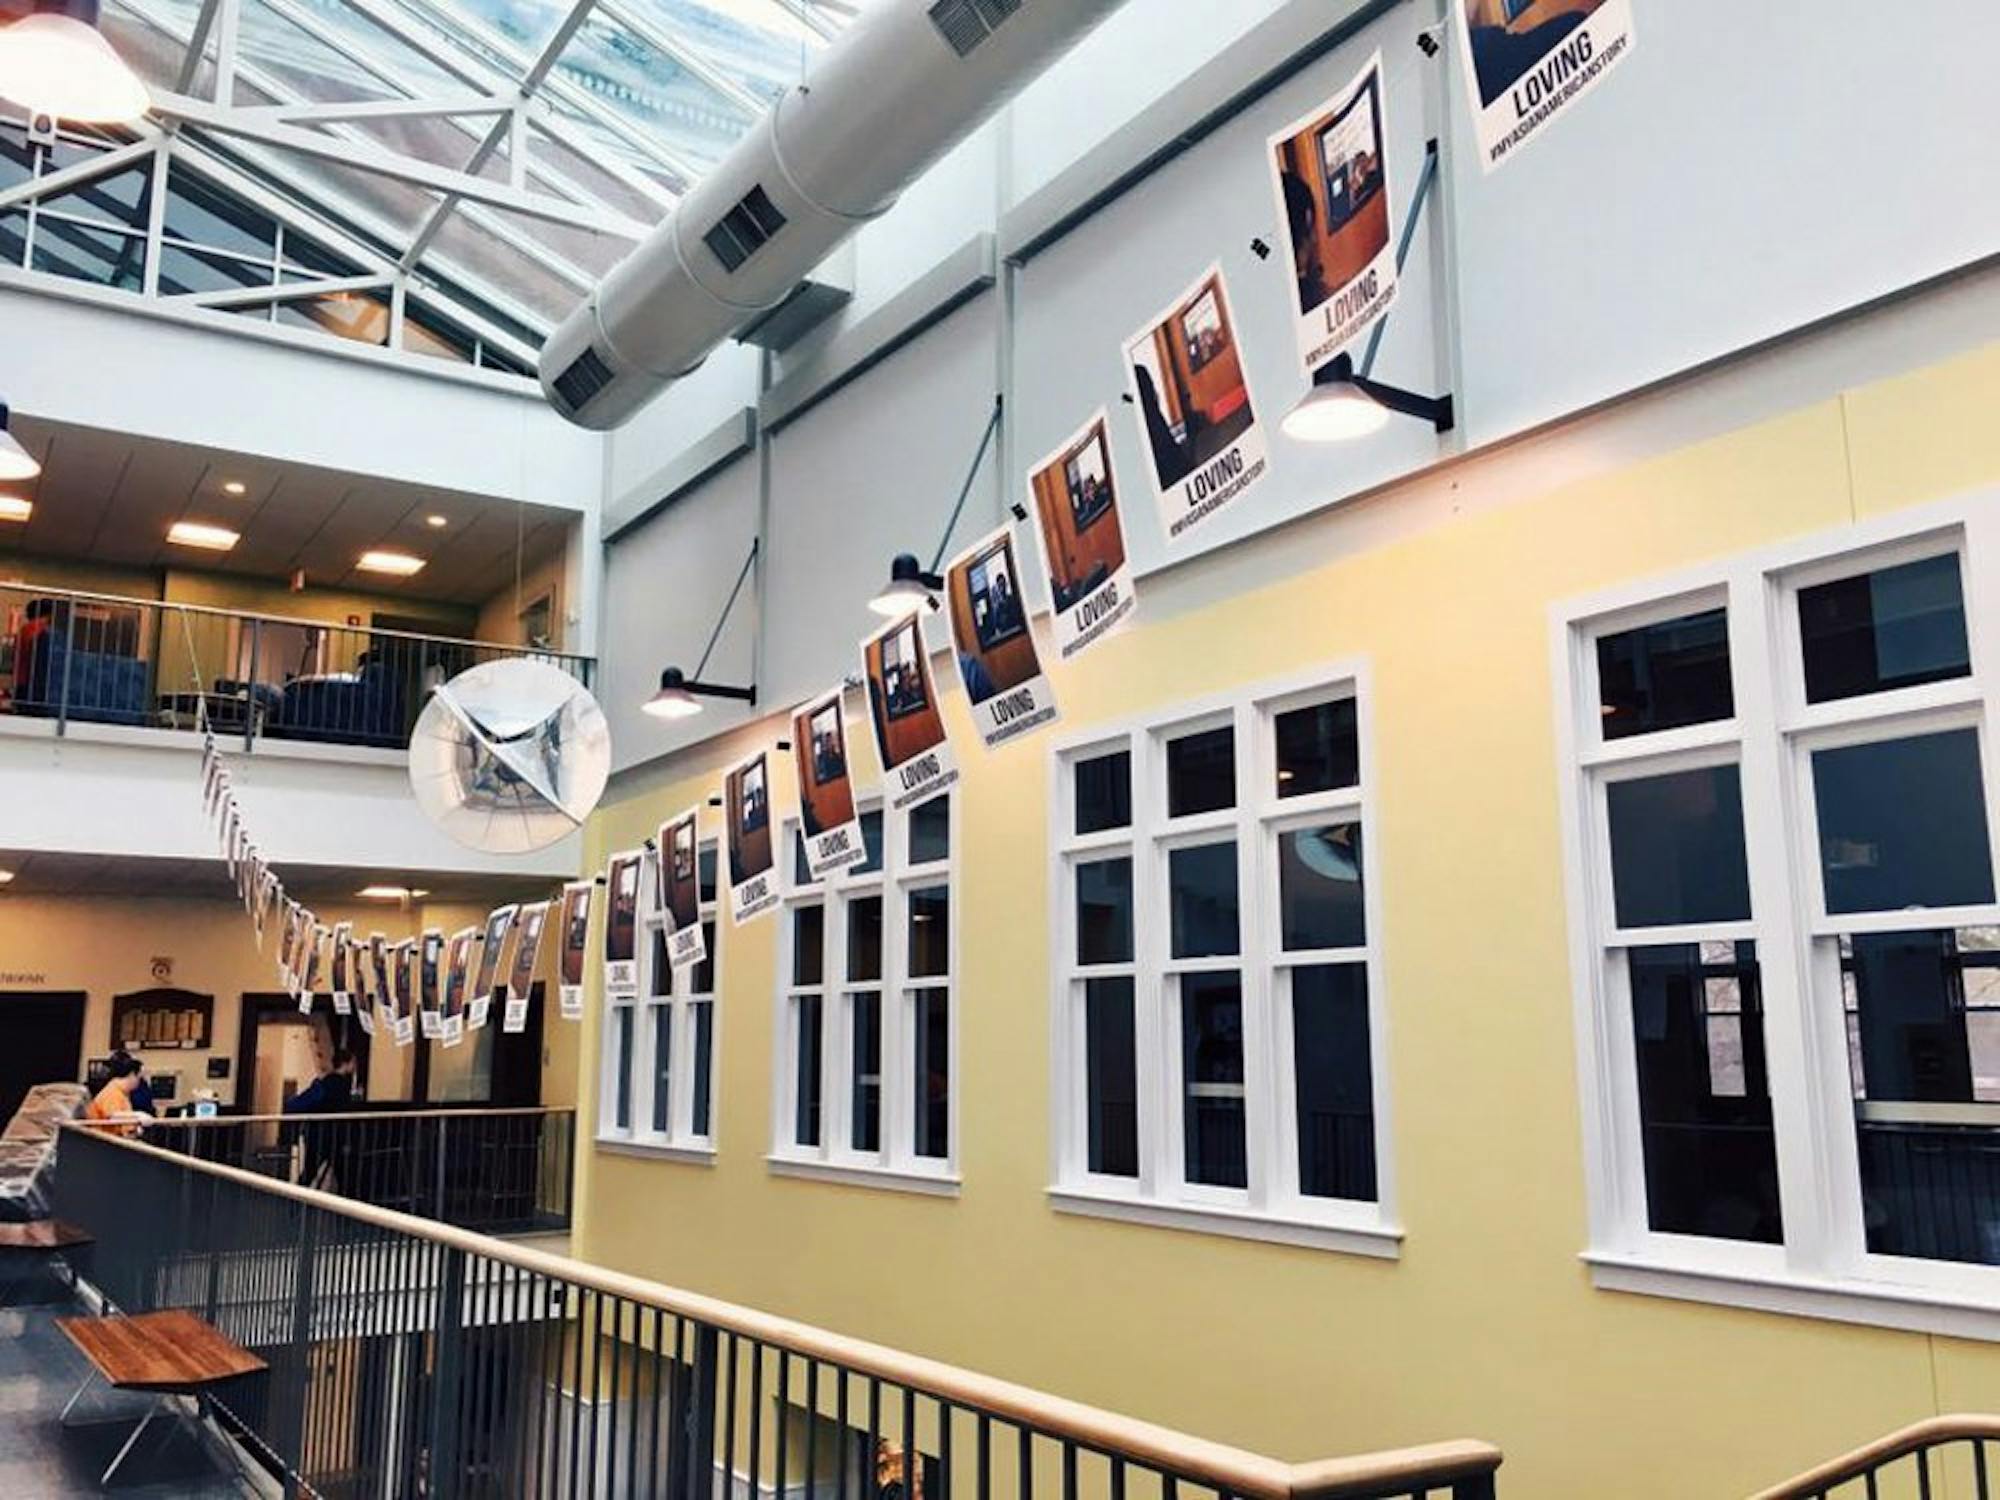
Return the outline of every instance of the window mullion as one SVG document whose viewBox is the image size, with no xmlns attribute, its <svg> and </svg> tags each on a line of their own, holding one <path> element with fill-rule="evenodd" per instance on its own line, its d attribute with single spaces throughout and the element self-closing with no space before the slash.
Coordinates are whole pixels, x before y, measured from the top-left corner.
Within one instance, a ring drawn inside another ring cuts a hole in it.
<svg viewBox="0 0 2000 1500">
<path fill-rule="evenodd" d="M 1235 714 L 1237 809 L 1236 849 L 1239 898 L 1238 979 L 1241 999 L 1247 1195 L 1252 1209 L 1267 1209 L 1281 1190 L 1275 1172 L 1279 1123 L 1276 1106 L 1275 1020 L 1271 1012 L 1270 954 L 1276 950 L 1275 901 L 1266 899 L 1265 875 L 1276 881 L 1276 841 L 1260 814 L 1272 795 L 1263 778 L 1275 778 L 1275 754 L 1264 731 L 1265 713 L 1257 705 L 1241 704 Z"/>
<path fill-rule="evenodd" d="M 1135 980 L 1133 1000 L 1134 1056 L 1138 1100 L 1139 1192 L 1147 1198 L 1159 1197 L 1178 1157 L 1176 1130 L 1179 1114 L 1168 1091 L 1172 1072 L 1168 1050 L 1170 1030 L 1166 1023 L 1167 988 L 1163 973 L 1169 943 L 1165 861 L 1157 842 L 1160 813 L 1165 797 L 1158 739 L 1143 731 L 1132 737 L 1133 884 Z"/>
</svg>

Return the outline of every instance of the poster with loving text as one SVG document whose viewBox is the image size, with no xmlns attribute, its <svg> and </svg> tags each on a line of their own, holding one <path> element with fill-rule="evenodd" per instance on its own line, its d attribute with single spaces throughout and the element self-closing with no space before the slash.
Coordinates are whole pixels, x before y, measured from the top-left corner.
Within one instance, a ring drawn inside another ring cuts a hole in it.
<svg viewBox="0 0 2000 1500">
<path fill-rule="evenodd" d="M 375 1033 L 376 1007 L 374 1003 L 372 989 L 367 977 L 368 952 L 366 946 L 358 940 L 350 940 L 348 959 L 351 990 L 350 995 L 351 1011 L 364 1034 L 372 1037 Z"/>
<path fill-rule="evenodd" d="M 472 948 L 481 933 L 478 927 L 467 927 L 453 934 L 448 941 L 443 983 L 441 1040 L 448 1048 L 463 1042 L 466 1030 L 467 989 L 470 977 Z"/>
<path fill-rule="evenodd" d="M 636 994 L 638 987 L 636 952 L 640 879 L 644 862 L 644 849 L 636 849 L 612 855 L 608 863 L 606 875 L 607 894 L 604 945 L 605 987 L 607 994 L 627 995 Z"/>
<path fill-rule="evenodd" d="M 351 922 L 343 921 L 333 927 L 330 973 L 331 998 L 334 1011 L 340 1016 L 352 1013 L 352 997 L 356 987 Z"/>
<path fill-rule="evenodd" d="M 671 925 L 668 937 L 669 963 L 672 969 L 683 969 L 702 963 L 707 957 L 706 940 L 700 912 L 702 898 L 699 843 L 699 808 L 691 808 L 665 824 L 658 831 L 660 903 Z"/>
<path fill-rule="evenodd" d="M 500 966 L 507 934 L 513 923 L 517 908 L 514 904 L 506 904 L 495 909 L 489 916 L 484 927 L 479 960 L 468 997 L 468 1028 L 477 1030 L 487 1024 L 491 1007 L 500 979 Z"/>
<path fill-rule="evenodd" d="M 1387 313 L 1398 289 L 1387 180 L 1385 105 L 1379 52 L 1357 78 L 1329 102 L 1275 134 L 1268 143 L 1280 220 L 1288 232 L 1296 300 L 1298 344 L 1302 366 L 1308 377 Z"/>
<path fill-rule="evenodd" d="M 1166 536 L 1170 543 L 1182 542 L 1252 490 L 1269 473 L 1268 440 L 1255 412 L 1222 269 L 1217 263 L 1128 342 L 1125 352 L 1130 392 Z"/>
<path fill-rule="evenodd" d="M 559 923 L 559 1006 L 562 1018 L 574 1020 L 583 1016 L 584 981 L 594 881 L 584 880 L 564 885 L 561 901 Z"/>
<path fill-rule="evenodd" d="M 443 1035 L 442 1016 L 442 989 L 445 936 L 440 929 L 429 929 L 423 933 L 420 941 L 417 974 L 417 1000 L 420 1019 L 421 1034 L 425 1040 L 441 1040 Z"/>
<path fill-rule="evenodd" d="M 416 1012 L 419 998 L 416 992 L 417 974 L 417 939 L 405 939 L 394 945 L 392 961 L 392 1033 L 397 1046 L 408 1046 L 416 1039 Z"/>
<path fill-rule="evenodd" d="M 1463 0 L 1453 13 L 1483 169 L 1491 172 L 1578 102 L 1630 53 L 1635 43 L 1631 0 Z"/>
<path fill-rule="evenodd" d="M 510 1033 L 523 1033 L 538 963 L 543 932 L 551 902 L 544 901 L 520 907 L 516 924 L 516 940 L 513 963 L 509 972 L 507 997 L 503 1013 L 503 1031 Z"/>
<path fill-rule="evenodd" d="M 774 860 L 774 832 L 771 815 L 768 754 L 760 751 L 731 767 L 724 776 L 724 795 L 733 924 L 740 926 L 776 908 L 780 898 Z"/>
<path fill-rule="evenodd" d="M 1101 408 L 1083 428 L 1030 471 L 1029 486 L 1038 544 L 1050 592 L 1052 631 L 1057 652 L 1065 662 L 1116 631 L 1131 615 L 1137 602 L 1110 448 L 1107 415 Z"/>
<path fill-rule="evenodd" d="M 947 565 L 944 591 L 959 672 L 982 743 L 989 749 L 1055 722 L 1058 713 L 1053 686 L 1044 674 L 1020 583 L 1020 572 L 1011 529 L 1004 525 L 964 550 Z"/>
<path fill-rule="evenodd" d="M 315 997 L 322 989 L 324 981 L 324 949 L 330 931 L 315 919 L 310 922 L 302 980 L 300 1006 L 302 1011 L 309 1012 Z"/>
<path fill-rule="evenodd" d="M 956 760 L 944 726 L 919 614 L 912 613 L 884 627 L 862 643 L 863 668 L 875 741 L 882 769 L 885 795 L 893 808 L 901 811 L 945 792 L 959 779 Z"/>
<path fill-rule="evenodd" d="M 838 870 L 866 860 L 866 849 L 855 805 L 849 761 L 844 706 L 844 689 L 836 687 L 799 707 L 792 716 L 791 736 L 799 796 L 800 824 L 808 872 L 815 882 Z"/>
</svg>

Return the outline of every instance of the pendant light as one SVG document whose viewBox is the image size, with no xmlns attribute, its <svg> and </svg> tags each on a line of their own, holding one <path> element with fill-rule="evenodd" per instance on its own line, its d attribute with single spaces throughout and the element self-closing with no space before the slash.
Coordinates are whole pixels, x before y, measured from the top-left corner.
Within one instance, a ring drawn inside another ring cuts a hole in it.
<svg viewBox="0 0 2000 1500">
<path fill-rule="evenodd" d="M 0 402 L 0 481 L 22 481 L 34 479 L 41 473 L 41 465 L 13 435 L 9 429 L 9 408 Z"/>
<path fill-rule="evenodd" d="M 144 116 L 152 103 L 146 86 L 98 31 L 98 0 L 31 0 L 34 11 L 0 30 L 0 94 L 36 114 L 47 114 L 57 119 L 100 124 L 131 124 Z"/>
</svg>

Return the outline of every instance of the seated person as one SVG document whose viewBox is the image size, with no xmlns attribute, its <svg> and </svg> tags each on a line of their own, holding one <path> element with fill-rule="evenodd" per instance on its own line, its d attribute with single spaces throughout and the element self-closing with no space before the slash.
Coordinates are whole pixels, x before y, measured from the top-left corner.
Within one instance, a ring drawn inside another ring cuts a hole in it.
<svg viewBox="0 0 2000 1500">
<path fill-rule="evenodd" d="M 135 1058 L 123 1052 L 114 1054 L 110 1061 L 108 1081 L 88 1105 L 85 1116 L 89 1121 L 107 1125 L 112 1133 L 125 1136 L 136 1136 L 140 1129 L 140 1113 L 133 1101 L 133 1095 L 143 1084 L 143 1067 Z"/>
</svg>

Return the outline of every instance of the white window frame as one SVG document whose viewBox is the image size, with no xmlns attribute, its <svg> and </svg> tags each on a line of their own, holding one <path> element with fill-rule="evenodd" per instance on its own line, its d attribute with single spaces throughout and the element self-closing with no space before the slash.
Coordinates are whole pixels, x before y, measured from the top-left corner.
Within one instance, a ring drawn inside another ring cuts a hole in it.
<svg viewBox="0 0 2000 1500">
<path fill-rule="evenodd" d="M 668 916 L 659 903 L 655 852 L 648 852 L 642 867 L 640 912 L 637 927 L 639 991 L 635 997 L 614 1001 L 607 997 L 601 1043 L 598 1145 L 605 1148 L 711 1165 L 715 1159 L 720 1111 L 717 1082 L 720 1077 L 721 1015 L 718 999 L 721 989 L 720 856 L 717 840 L 703 839 L 697 854 L 718 861 L 715 893 L 700 902 L 698 920 L 713 925 L 717 940 L 709 946 L 707 957 L 714 988 L 700 993 L 688 989 L 696 967 L 675 970 L 671 995 L 656 995 L 656 936 L 669 928 Z M 693 1122 L 696 1073 L 695 1006 L 709 1006 L 709 1129 L 697 1134 Z M 619 1062 L 617 1039 L 618 1012 L 629 1010 L 635 1027 L 630 1055 L 632 1113 L 629 1127 L 619 1128 L 615 1118 Z M 654 1129 L 658 1014 L 664 1010 L 671 1016 L 667 1081 L 669 1115 L 666 1130 Z"/>
<path fill-rule="evenodd" d="M 1059 1211 L 1388 1258 L 1400 1255 L 1388 1066 L 1388 1036 L 1372 697 L 1365 661 L 1329 665 L 1056 738 L 1050 746 L 1049 839 L 1054 853 L 1050 911 L 1052 1147 L 1050 1201 Z M 1360 963 L 1367 981 L 1377 1198 L 1372 1202 L 1307 1197 L 1297 1190 L 1297 1134 L 1289 998 L 1291 969 L 1325 963 Z M 1247 1188 L 1241 1190 L 1185 1182 L 1177 975 L 1206 970 L 1235 971 L 1242 985 Z M 1358 948 L 1288 953 L 1281 948 L 1277 841 L 1287 830 L 1349 821 L 1361 825 L 1365 942 Z M 1139 1158 L 1136 1180 L 1088 1171 L 1085 979 L 1128 976 L 1133 979 Z M 1166 859 L 1172 849 L 1234 839 L 1237 851 L 1240 953 L 1232 959 L 1173 959 Z M 1346 698 L 1356 701 L 1359 787 L 1280 799 L 1273 722 L 1281 712 Z M 1118 856 L 1132 859 L 1134 956 L 1130 964 L 1082 967 L 1076 963 L 1075 869 L 1080 865 Z M 1233 728 L 1236 802 L 1229 810 L 1167 817 L 1167 742 L 1225 724 Z M 1131 826 L 1082 836 L 1073 832 L 1075 766 L 1121 750 L 1132 755 Z"/>
<path fill-rule="evenodd" d="M 798 817 L 785 818 L 778 827 L 782 896 L 775 991 L 771 1145 L 766 1161 L 772 1173 L 938 1195 L 955 1195 L 960 1188 L 961 1098 L 959 959 L 962 919 L 958 874 L 961 843 L 961 790 L 948 794 L 948 858 L 919 864 L 909 858 L 910 823 L 917 808 L 898 813 L 875 798 L 857 799 L 857 816 L 882 815 L 881 868 L 864 875 L 838 870 L 819 882 L 797 880 Z M 916 996 L 940 988 L 947 993 L 949 1082 L 946 1157 L 918 1156 L 915 1149 Z M 854 1150 L 849 1068 L 854 1032 L 850 995 L 870 991 L 880 996 L 879 1152 Z M 800 1145 L 795 1138 L 798 1066 L 794 1004 L 803 995 L 818 995 L 821 1004 L 820 1123 L 818 1147 Z M 949 931 L 944 975 L 910 974 L 910 894 L 941 886 L 946 890 Z M 846 978 L 848 914 L 853 902 L 882 897 L 882 960 L 880 980 L 851 983 Z M 795 910 L 813 904 L 823 909 L 821 984 L 795 987 Z"/>
<path fill-rule="evenodd" d="M 1989 491 L 1897 513 L 1554 606 L 1551 613 L 1561 799 L 1590 1230 L 1584 1256 L 1599 1287 L 1906 1329 L 2000 1340 L 2000 1267 L 1877 1255 L 1866 1251 L 1838 942 L 1841 934 L 2000 924 L 2000 903 L 1847 916 L 1825 912 L 1810 763 L 1815 750 L 1971 726 L 1979 733 L 1992 859 L 2000 879 L 2000 750 L 1993 728 L 2000 674 L 2000 493 Z M 1784 1243 L 1767 1245 L 1658 1233 L 1648 1228 L 1634 1058 L 1623 958 L 1626 946 L 1725 938 L 1756 941 Z M 1740 764 L 1752 914 L 1749 922 L 1619 933 L 1615 925 L 1602 789 L 1608 780 L 1721 760 Z M 1818 704 L 1806 703 L 1797 592 L 1807 586 L 1948 552 L 1958 553 L 1972 667 L 1970 676 Z M 1600 636 L 1726 603 L 1735 715 L 1731 720 L 1606 741 L 1601 734 L 1595 642 Z"/>
</svg>

